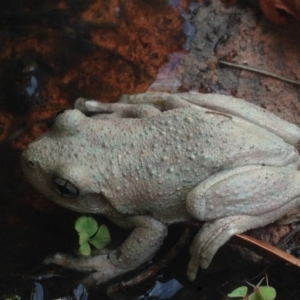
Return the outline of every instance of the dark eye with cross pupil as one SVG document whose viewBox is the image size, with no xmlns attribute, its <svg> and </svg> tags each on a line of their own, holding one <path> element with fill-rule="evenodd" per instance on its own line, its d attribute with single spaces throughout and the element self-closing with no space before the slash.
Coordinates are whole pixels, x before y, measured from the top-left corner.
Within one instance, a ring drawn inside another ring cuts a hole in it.
<svg viewBox="0 0 300 300">
<path fill-rule="evenodd" d="M 78 197 L 79 193 L 79 189 L 73 184 L 69 181 L 65 179 L 58 177 L 53 177 L 53 179 L 52 180 L 55 186 L 56 192 L 61 196 L 65 198 L 74 199 Z"/>
</svg>

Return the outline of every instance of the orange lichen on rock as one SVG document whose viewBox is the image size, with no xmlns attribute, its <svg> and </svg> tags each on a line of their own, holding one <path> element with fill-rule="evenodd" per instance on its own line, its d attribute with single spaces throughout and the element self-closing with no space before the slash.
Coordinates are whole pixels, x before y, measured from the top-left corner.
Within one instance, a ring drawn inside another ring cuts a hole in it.
<svg viewBox="0 0 300 300">
<path fill-rule="evenodd" d="M 155 78 L 159 67 L 167 60 L 169 53 L 182 49 L 182 45 L 184 41 L 184 37 L 181 31 L 183 20 L 178 12 L 173 10 L 166 1 L 143 2 L 129 1 L 121 3 L 115 0 L 108 3 L 98 0 L 91 6 L 89 10 L 82 13 L 82 18 L 85 22 L 89 22 L 93 25 L 92 34 L 92 38 L 93 44 L 98 46 L 98 50 L 81 64 L 81 69 L 89 80 L 87 85 L 91 87 L 88 92 L 89 96 L 101 98 L 101 101 L 110 101 L 122 93 L 144 92 Z M 84 83 L 80 81 L 85 91 Z"/>
<path fill-rule="evenodd" d="M 44 9 L 30 12 L 25 5 L 19 12 L 23 17 L 18 25 L 22 30 L 23 36 L 9 37 L 5 34 L 4 30 L 0 31 L 5 46 L 0 50 L 0 62 L 7 61 L 8 70 L 15 68 L 13 73 L 19 74 L 22 91 L 26 90 L 25 77 L 22 66 L 36 66 L 37 71 L 34 75 L 37 80 L 41 79 L 41 101 L 37 104 L 30 103 L 30 98 L 24 100 L 29 103 L 26 109 L 20 111 L 21 115 L 13 117 L 15 125 L 6 124 L 3 139 L 8 136 L 17 136 L 13 142 L 15 146 L 22 148 L 32 139 L 34 139 L 44 131 L 46 126 L 44 120 L 49 118 L 61 109 L 72 107 L 74 101 L 80 96 L 97 99 L 104 102 L 115 102 L 119 95 L 126 93 L 137 93 L 146 91 L 156 77 L 158 70 L 168 59 L 169 54 L 176 51 L 182 51 L 182 47 L 185 41 L 185 37 L 182 31 L 183 18 L 178 10 L 172 8 L 167 1 L 123 1 L 113 0 L 108 2 L 103 0 L 95 0 L 81 7 L 67 1 L 63 0 L 58 3 L 49 3 L 48 11 Z M 0 108 L 3 113 L 9 112 L 14 116 L 14 111 L 10 108 L 18 108 L 22 98 L 16 92 L 13 98 L 11 93 L 2 93 L 2 98 L 9 102 L 8 108 L 3 104 Z M 7 83 L 12 82 L 9 91 L 17 90 L 16 85 L 3 71 L 3 77 Z M 187 9 L 189 1 L 185 0 L 180 4 L 181 9 Z M 36 17 L 35 21 L 31 21 L 30 16 L 33 12 Z M 20 63 L 16 66 L 12 64 L 16 59 Z M 22 19 L 28 20 L 23 24 Z M 28 73 L 29 80 L 32 74 Z"/>
</svg>

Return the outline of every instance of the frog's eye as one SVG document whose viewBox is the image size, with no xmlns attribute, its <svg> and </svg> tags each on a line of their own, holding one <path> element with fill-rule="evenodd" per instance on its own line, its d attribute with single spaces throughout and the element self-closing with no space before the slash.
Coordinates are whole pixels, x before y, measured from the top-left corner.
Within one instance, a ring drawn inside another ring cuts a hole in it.
<svg viewBox="0 0 300 300">
<path fill-rule="evenodd" d="M 60 115 L 66 111 L 66 109 L 61 109 L 63 110 L 58 111 L 50 120 L 51 125 L 52 125 L 56 122 L 55 121 L 59 115 Z"/>
<path fill-rule="evenodd" d="M 52 128 L 52 132 L 56 131 L 57 133 L 70 134 L 70 135 L 77 134 L 81 130 L 84 125 L 83 122 L 87 121 L 88 120 L 83 113 L 82 113 L 78 110 L 74 109 L 72 110 L 67 110 L 61 111 L 56 115 Z"/>
<path fill-rule="evenodd" d="M 74 199 L 78 197 L 79 193 L 79 189 L 73 184 L 70 181 L 63 178 L 57 177 L 53 177 L 53 179 L 52 180 L 55 187 L 56 192 L 61 196 L 65 198 Z"/>
</svg>

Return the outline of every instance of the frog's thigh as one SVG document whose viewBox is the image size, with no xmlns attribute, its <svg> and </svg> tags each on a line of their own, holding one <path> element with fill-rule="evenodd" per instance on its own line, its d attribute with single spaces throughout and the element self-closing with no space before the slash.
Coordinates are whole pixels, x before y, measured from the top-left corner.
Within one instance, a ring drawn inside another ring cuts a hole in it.
<svg viewBox="0 0 300 300">
<path fill-rule="evenodd" d="M 220 172 L 203 181 L 188 194 L 186 202 L 189 214 L 199 220 L 206 221 L 214 220 L 221 217 L 233 216 L 238 214 L 255 215 L 261 215 L 275 210 L 287 203 L 297 196 L 299 192 L 297 180 L 299 180 L 299 172 L 295 169 L 291 167 L 252 166 L 251 166 L 246 166 Z"/>
<path fill-rule="evenodd" d="M 224 181 L 216 181 L 210 185 L 206 182 L 206 193 L 201 194 L 205 199 L 211 188 L 217 198 L 214 209 L 219 211 L 215 221 L 207 222 L 196 235 L 190 248 L 191 258 L 188 268 L 187 274 L 191 281 L 195 279 L 199 266 L 202 268 L 207 268 L 217 250 L 235 234 L 268 224 L 278 219 L 294 208 L 300 205 L 299 190 L 297 193 L 297 180 L 299 183 L 299 172 L 295 170 L 287 168 L 257 167 L 253 167 L 250 178 L 249 178 L 249 167 L 243 167 L 248 170 L 246 173 L 235 172 L 236 170 L 228 171 L 233 175 L 223 176 Z M 224 186 L 228 194 L 224 195 L 225 199 L 219 199 L 217 186 Z M 236 189 L 242 183 L 250 187 L 245 190 L 247 194 L 243 196 L 240 192 L 240 188 Z M 218 201 L 223 201 L 222 205 L 223 213 L 218 210 Z M 193 202 L 190 195 L 189 204 Z M 256 173 L 256 179 L 252 176 Z M 190 214 L 192 208 L 189 206 Z M 211 213 L 209 219 L 213 218 Z M 200 209 L 196 205 L 195 209 Z M 194 213 L 195 218 L 198 213 Z M 237 197 L 239 200 L 234 201 Z M 196 189 L 201 190 L 197 186 Z M 226 203 L 226 208 L 223 203 Z"/>
<path fill-rule="evenodd" d="M 209 94 L 205 94 L 193 92 L 184 93 L 178 94 L 183 100 L 205 108 L 224 113 L 246 120 L 277 135 L 290 144 L 296 144 L 300 139 L 300 130 L 298 126 L 282 119 L 260 107 L 252 104 L 242 99 L 232 97 L 224 95 Z"/>
</svg>

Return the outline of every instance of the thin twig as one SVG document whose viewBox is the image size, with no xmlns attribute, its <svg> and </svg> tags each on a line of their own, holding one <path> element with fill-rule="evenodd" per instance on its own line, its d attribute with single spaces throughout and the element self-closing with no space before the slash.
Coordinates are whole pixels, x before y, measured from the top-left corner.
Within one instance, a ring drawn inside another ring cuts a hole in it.
<svg viewBox="0 0 300 300">
<path fill-rule="evenodd" d="M 271 77 L 287 82 L 292 84 L 300 86 L 300 82 L 295 80 L 289 79 L 285 77 L 278 75 L 274 73 L 263 70 L 257 68 L 251 67 L 245 65 L 235 64 L 237 63 L 232 63 L 220 60 L 218 63 L 224 65 L 233 67 L 252 72 L 254 72 Z"/>
</svg>

